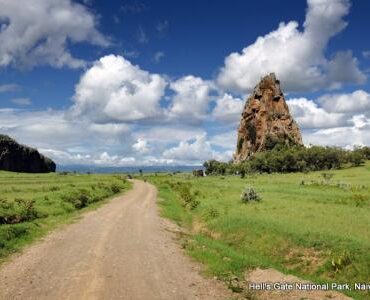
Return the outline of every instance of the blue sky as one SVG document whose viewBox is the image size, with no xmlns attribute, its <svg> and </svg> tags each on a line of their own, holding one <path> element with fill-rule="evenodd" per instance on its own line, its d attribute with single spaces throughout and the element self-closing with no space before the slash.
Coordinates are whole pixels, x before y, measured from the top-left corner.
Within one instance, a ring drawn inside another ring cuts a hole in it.
<svg viewBox="0 0 370 300">
<path fill-rule="evenodd" d="M 91 164 L 109 166 L 198 164 L 207 159 L 230 160 L 235 147 L 236 130 L 245 99 L 262 76 L 274 71 L 281 81 L 291 111 L 301 127 L 305 144 L 334 145 L 344 147 L 370 144 L 370 87 L 368 77 L 370 70 L 370 40 L 366 38 L 366 28 L 370 28 L 370 2 L 365 0 L 249 1 L 156 1 L 124 0 L 110 1 L 86 0 L 82 1 L 60 0 L 1 0 L 0 5 L 0 132 L 11 135 L 21 142 L 35 147 L 61 164 Z"/>
</svg>

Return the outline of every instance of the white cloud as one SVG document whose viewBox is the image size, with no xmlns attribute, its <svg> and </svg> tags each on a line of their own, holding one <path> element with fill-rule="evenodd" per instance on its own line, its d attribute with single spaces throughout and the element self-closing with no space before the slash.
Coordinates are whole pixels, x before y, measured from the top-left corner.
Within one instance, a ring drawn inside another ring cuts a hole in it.
<svg viewBox="0 0 370 300">
<path fill-rule="evenodd" d="M 202 120 L 207 113 L 209 105 L 210 98 L 209 94 L 212 88 L 212 84 L 211 83 L 200 78 L 191 75 L 180 78 L 177 81 L 171 82 L 170 87 L 176 94 L 173 96 L 170 108 L 169 109 L 169 116 L 173 119 L 183 119 L 189 122 L 198 122 Z"/>
<path fill-rule="evenodd" d="M 85 7 L 81 4 L 75 3 L 70 0 L 39 0 L 35 1 L 21 0 L 14 1 L 10 0 L 2 0 L 0 3 L 0 19 L 2 22 L 0 33 L 0 67 L 4 67 L 9 65 L 30 68 L 36 65 L 50 65 L 54 67 L 61 67 L 65 66 L 73 68 L 79 68 L 85 65 L 85 61 L 74 57 L 68 48 L 68 43 L 77 43 L 86 42 L 94 45 L 105 46 L 109 46 L 109 41 L 96 29 L 97 21 L 96 17 Z"/>
<path fill-rule="evenodd" d="M 163 152 L 163 156 L 164 158 L 182 162 L 187 163 L 200 164 L 207 160 L 211 159 L 215 159 L 223 161 L 228 160 L 231 154 L 229 150 L 225 153 L 220 153 L 213 150 L 209 141 L 207 141 L 207 136 L 204 132 L 204 134 L 197 136 L 193 139 L 185 141 L 181 141 L 178 145 Z"/>
<path fill-rule="evenodd" d="M 182 125 L 175 126 L 171 124 L 171 125 L 164 126 L 162 125 L 149 128 L 139 129 L 133 134 L 137 137 L 146 140 L 152 143 L 160 143 L 167 144 L 184 140 L 188 140 L 193 138 L 194 136 L 198 136 L 203 134 L 203 129 L 198 127 L 192 127 L 181 124 Z"/>
<path fill-rule="evenodd" d="M 39 151 L 59 164 L 68 165 L 74 164 L 83 165 L 92 164 L 93 162 L 91 155 L 87 154 L 75 154 L 60 150 L 50 149 L 44 148 L 40 148 Z"/>
<path fill-rule="evenodd" d="M 361 120 L 361 126 L 355 125 L 356 126 L 340 127 L 316 130 L 318 131 L 307 132 L 303 134 L 303 139 L 305 144 L 323 145 L 336 146 L 342 147 L 351 148 L 356 145 L 370 145 L 370 121 L 368 118 L 365 125 L 363 120 Z"/>
<path fill-rule="evenodd" d="M 356 129 L 369 129 L 370 127 L 370 118 L 367 117 L 363 114 L 359 114 L 361 115 L 356 115 L 351 118 L 351 123 L 353 123 L 353 127 Z"/>
<path fill-rule="evenodd" d="M 112 121 L 117 122 L 134 121 L 157 117 L 162 112 L 159 103 L 164 93 L 166 82 L 159 74 L 151 74 L 133 65 L 127 60 L 121 56 L 108 55 L 95 62 L 93 66 L 84 73 L 76 87 L 74 98 L 75 103 L 72 108 L 71 112 L 74 117 L 84 116 L 95 122 L 107 122 Z"/>
<path fill-rule="evenodd" d="M 347 113 L 356 112 L 361 112 L 366 111 L 370 113 L 370 94 L 362 90 L 357 90 L 352 93 L 344 94 L 327 94 L 322 96 L 318 98 L 318 101 L 325 110 L 329 112 Z"/>
<path fill-rule="evenodd" d="M 0 93 L 13 92 L 18 90 L 19 88 L 20 87 L 16 84 L 2 84 L 4 85 L 0 85 Z"/>
<path fill-rule="evenodd" d="M 135 144 L 132 145 L 132 148 L 139 153 L 143 154 L 149 152 L 149 148 L 148 143 L 147 141 L 141 138 L 138 138 Z"/>
<path fill-rule="evenodd" d="M 313 101 L 305 98 L 295 98 L 293 99 L 288 99 L 287 103 L 295 120 L 301 128 L 327 128 L 340 126 L 345 124 L 346 120 L 344 114 L 336 113 L 331 113 L 320 107 Z"/>
<path fill-rule="evenodd" d="M 244 106 L 244 102 L 243 100 L 239 98 L 235 98 L 229 94 L 225 93 L 221 98 L 217 99 L 215 108 L 214 109 L 212 113 L 213 116 L 216 120 L 229 123 L 236 123 L 240 121 L 240 117 Z"/>
<path fill-rule="evenodd" d="M 233 129 L 233 130 L 226 132 L 217 134 L 213 136 L 210 140 L 211 145 L 213 145 L 227 149 L 234 151 L 236 147 L 237 137 L 237 129 Z"/>
<path fill-rule="evenodd" d="M 27 106 L 32 104 L 32 101 L 28 98 L 12 98 L 14 99 L 9 100 L 13 103 L 20 106 Z"/>
<path fill-rule="evenodd" d="M 21 142 L 37 148 L 60 150 L 75 149 L 83 149 L 78 152 L 89 151 L 96 151 L 100 148 L 111 147 L 121 147 L 129 138 L 131 127 L 124 124 L 94 124 L 80 120 L 70 120 L 65 118 L 65 111 L 59 111 L 50 110 L 42 111 L 28 111 L 17 109 L 0 109 L 0 132 L 11 135 Z"/>
<path fill-rule="evenodd" d="M 348 14 L 350 5 L 348 0 L 308 0 L 308 7 L 303 31 L 299 31 L 297 22 L 281 23 L 277 29 L 264 36 L 260 37 L 252 44 L 243 49 L 241 53 L 233 53 L 226 57 L 224 66 L 219 73 L 217 80 L 222 87 L 233 90 L 248 91 L 253 88 L 261 77 L 271 72 L 275 72 L 283 84 L 284 89 L 288 91 L 301 91 L 316 90 L 320 88 L 337 88 L 346 83 L 363 83 L 367 77 L 358 69 L 358 62 L 350 52 L 337 52 L 331 60 L 325 57 L 324 53 L 330 38 L 337 34 L 345 28 L 347 24 L 342 18 Z"/>
</svg>

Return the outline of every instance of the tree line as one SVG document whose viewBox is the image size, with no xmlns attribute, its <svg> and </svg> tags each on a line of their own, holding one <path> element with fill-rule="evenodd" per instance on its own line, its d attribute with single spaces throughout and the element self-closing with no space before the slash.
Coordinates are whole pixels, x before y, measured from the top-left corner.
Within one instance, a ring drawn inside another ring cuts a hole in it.
<svg viewBox="0 0 370 300">
<path fill-rule="evenodd" d="M 216 175 L 239 174 L 242 176 L 249 173 L 274 173 L 305 172 L 322 170 L 337 169 L 347 166 L 358 166 L 364 163 L 364 161 L 370 159 L 370 147 L 356 147 L 352 150 L 347 150 L 337 147 L 333 147 L 313 146 L 309 147 L 299 146 L 289 147 L 278 145 L 271 150 L 257 153 L 251 158 L 243 162 L 236 164 L 231 161 L 226 163 L 213 160 L 205 161 L 204 166 L 206 175 Z"/>
</svg>

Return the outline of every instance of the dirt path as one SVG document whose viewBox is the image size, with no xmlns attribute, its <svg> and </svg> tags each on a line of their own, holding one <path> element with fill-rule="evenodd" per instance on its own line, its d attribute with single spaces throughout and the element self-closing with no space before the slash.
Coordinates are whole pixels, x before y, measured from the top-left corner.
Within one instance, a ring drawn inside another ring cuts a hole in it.
<svg viewBox="0 0 370 300">
<path fill-rule="evenodd" d="M 221 283 L 201 277 L 197 266 L 188 259 L 166 230 L 167 222 L 162 220 L 158 215 L 156 203 L 156 190 L 152 185 L 135 180 L 133 189 L 124 195 L 113 200 L 96 211 L 88 213 L 78 222 L 51 234 L 35 245 L 28 248 L 23 254 L 15 256 L 0 268 L 0 299 L 147 299 L 224 299 L 231 296 Z"/>
</svg>

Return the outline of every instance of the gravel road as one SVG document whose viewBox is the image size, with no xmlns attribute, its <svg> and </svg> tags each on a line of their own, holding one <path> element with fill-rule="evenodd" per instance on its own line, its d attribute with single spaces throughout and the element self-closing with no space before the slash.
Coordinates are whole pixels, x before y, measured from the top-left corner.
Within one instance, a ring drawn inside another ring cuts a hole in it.
<svg viewBox="0 0 370 300">
<path fill-rule="evenodd" d="M 157 193 L 155 187 L 141 181 L 134 181 L 133 189 L 111 201 L 95 211 L 87 213 L 79 220 L 56 231 L 12 258 L 0 267 L 0 299 L 144 299 L 224 299 L 230 297 L 230 293 L 222 283 L 202 277 L 199 273 L 199 266 L 184 255 L 183 251 L 174 239 L 174 234 L 170 232 L 171 224 L 159 217 L 157 206 Z"/>
</svg>

